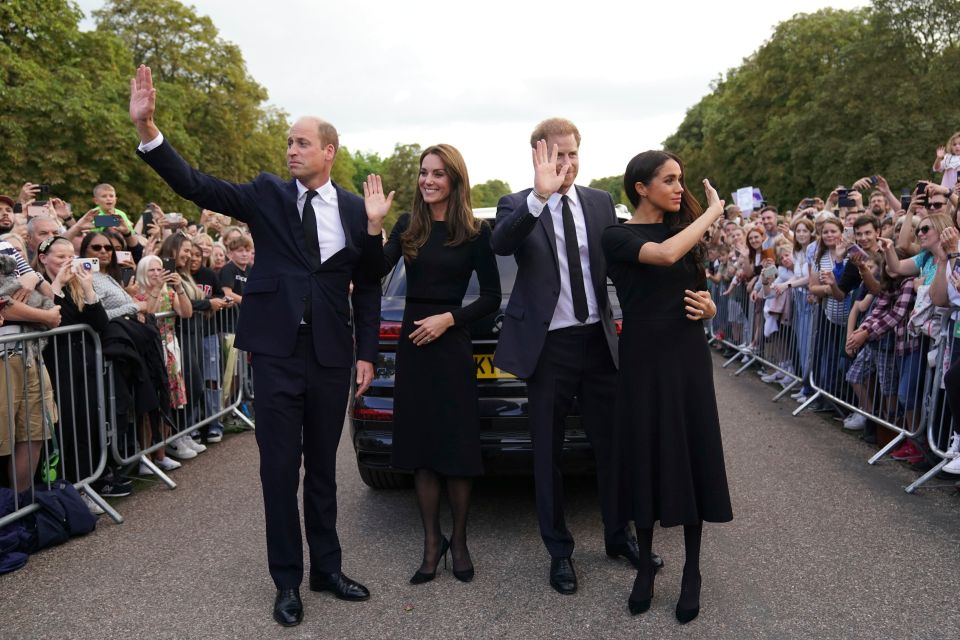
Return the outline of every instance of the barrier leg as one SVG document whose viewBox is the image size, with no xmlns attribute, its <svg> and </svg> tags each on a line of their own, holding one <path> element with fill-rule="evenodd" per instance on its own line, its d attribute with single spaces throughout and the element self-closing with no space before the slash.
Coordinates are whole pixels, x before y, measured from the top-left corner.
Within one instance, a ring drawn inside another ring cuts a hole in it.
<svg viewBox="0 0 960 640">
<path fill-rule="evenodd" d="M 797 385 L 801 381 L 798 379 L 794 379 L 789 382 L 772 400 L 774 403 L 780 399 L 785 395 L 789 393 L 791 389 Z"/>
<path fill-rule="evenodd" d="M 241 411 L 239 406 L 234 407 L 232 411 L 233 415 L 240 419 L 250 430 L 255 430 L 255 423 L 248 418 L 245 413 Z"/>
<path fill-rule="evenodd" d="M 792 413 L 793 416 L 797 416 L 816 401 L 821 395 L 821 391 L 817 390 L 814 394 L 807 399 L 807 401 L 802 404 L 795 410 Z"/>
<path fill-rule="evenodd" d="M 756 356 L 751 355 L 750 359 L 741 368 L 736 371 L 734 375 L 738 376 L 746 370 L 750 368 L 757 359 Z"/>
<path fill-rule="evenodd" d="M 873 465 L 880 461 L 885 456 L 907 438 L 903 433 L 900 433 L 868 460 L 868 464 Z"/>
<path fill-rule="evenodd" d="M 928 480 L 940 472 L 940 470 L 950 461 L 947 459 L 943 459 L 934 467 L 920 478 L 905 488 L 905 491 L 909 494 L 911 494 Z"/>
<path fill-rule="evenodd" d="M 82 484 L 79 488 L 113 520 L 117 524 L 122 524 L 124 519 L 111 505 L 87 484 Z"/>
<path fill-rule="evenodd" d="M 145 464 L 153 473 L 158 478 L 172 490 L 176 488 L 176 483 L 171 479 L 157 466 L 154 463 L 147 455 L 141 455 L 140 460 L 141 464 Z"/>
</svg>

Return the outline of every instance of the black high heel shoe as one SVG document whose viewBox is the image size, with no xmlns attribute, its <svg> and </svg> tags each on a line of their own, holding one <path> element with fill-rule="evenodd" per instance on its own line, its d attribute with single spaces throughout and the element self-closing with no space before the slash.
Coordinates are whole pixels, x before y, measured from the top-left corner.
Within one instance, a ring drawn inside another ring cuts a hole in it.
<svg viewBox="0 0 960 640">
<path fill-rule="evenodd" d="M 462 582 L 467 583 L 473 580 L 475 575 L 475 571 L 474 567 L 471 562 L 471 566 L 469 568 L 460 570 L 455 569 L 451 570 L 455 578 Z"/>
<path fill-rule="evenodd" d="M 684 572 L 681 585 L 681 593 L 676 606 L 675 614 L 678 621 L 682 624 L 688 623 L 698 616 L 700 607 L 699 600 L 702 582 L 700 572 L 696 573 L 695 577 L 688 577 L 688 573 Z M 688 606 L 680 606 L 683 604 Z"/>
<path fill-rule="evenodd" d="M 628 608 L 632 616 L 636 615 L 649 611 L 654 593 L 654 582 L 656 574 L 652 564 L 648 564 L 646 573 L 642 570 L 638 571 L 630 597 L 628 599 Z M 649 589 L 645 588 L 648 583 Z"/>
<path fill-rule="evenodd" d="M 436 575 L 436 566 L 438 566 L 441 558 L 443 559 L 445 569 L 447 565 L 446 555 L 450 545 L 448 539 L 442 537 L 441 544 L 434 571 L 427 573 L 418 570 L 410 579 L 410 584 L 417 585 L 428 582 L 434 579 Z"/>
</svg>

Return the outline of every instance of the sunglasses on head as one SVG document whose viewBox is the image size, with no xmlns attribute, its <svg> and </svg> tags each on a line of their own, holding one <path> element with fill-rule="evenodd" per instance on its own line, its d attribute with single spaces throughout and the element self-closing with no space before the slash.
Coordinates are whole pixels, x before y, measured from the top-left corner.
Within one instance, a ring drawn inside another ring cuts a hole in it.
<svg viewBox="0 0 960 640">
<path fill-rule="evenodd" d="M 105 244 L 91 244 L 87 247 L 94 251 L 104 251 L 113 252 L 115 249 L 113 245 L 109 243 Z"/>
<path fill-rule="evenodd" d="M 931 231 L 932 227 L 928 225 L 923 225 L 919 227 L 918 226 L 917 233 L 918 235 L 925 234 Z"/>
</svg>

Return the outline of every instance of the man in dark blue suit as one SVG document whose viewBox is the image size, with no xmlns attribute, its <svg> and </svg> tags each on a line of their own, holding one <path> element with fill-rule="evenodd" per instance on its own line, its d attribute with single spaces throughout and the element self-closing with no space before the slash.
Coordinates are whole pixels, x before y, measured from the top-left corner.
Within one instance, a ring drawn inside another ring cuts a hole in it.
<svg viewBox="0 0 960 640">
<path fill-rule="evenodd" d="M 381 230 L 393 194 L 384 198 L 378 177 L 372 176 L 365 187 L 366 202 L 331 182 L 330 173 L 338 145 L 336 129 L 318 118 L 303 118 L 291 127 L 286 145 L 290 182 L 264 172 L 246 184 L 234 184 L 201 173 L 184 161 L 154 125 L 155 93 L 149 68 L 141 66 L 131 84 L 130 114 L 142 141 L 138 153 L 177 194 L 207 209 L 223 212 L 249 224 L 258 257 L 244 289 L 235 345 L 253 355 L 255 402 L 261 480 L 263 488 L 269 570 L 277 588 L 273 617 L 284 627 L 299 624 L 304 613 L 298 589 L 303 577 L 303 556 L 297 495 L 302 460 L 305 471 L 303 495 L 305 526 L 310 555 L 310 590 L 329 591 L 344 600 L 366 600 L 369 590 L 341 573 L 341 550 L 336 531 L 336 455 L 349 394 L 351 368 L 356 348 L 357 396 L 369 387 L 378 350 L 380 292 L 378 273 L 383 261 Z"/>
<path fill-rule="evenodd" d="M 611 466 L 611 434 L 617 375 L 618 341 L 608 296 L 606 266 L 599 239 L 605 227 L 617 223 L 613 201 L 607 192 L 574 185 L 579 165 L 580 133 L 571 121 L 555 117 L 539 123 L 531 137 L 535 173 L 534 188 L 508 195 L 500 199 L 491 243 L 497 255 L 514 255 L 519 269 L 507 308 L 494 359 L 494 365 L 527 380 L 529 418 L 533 443 L 537 510 L 541 535 L 551 557 L 550 585 L 563 595 L 576 592 L 577 579 L 572 560 L 574 540 L 564 521 L 561 458 L 565 421 L 576 398 L 584 428 L 595 452 L 606 552 L 611 557 L 623 556 L 639 567 L 637 542 L 618 513 L 616 483 Z M 654 557 L 655 568 L 663 564 L 659 557 Z"/>
</svg>

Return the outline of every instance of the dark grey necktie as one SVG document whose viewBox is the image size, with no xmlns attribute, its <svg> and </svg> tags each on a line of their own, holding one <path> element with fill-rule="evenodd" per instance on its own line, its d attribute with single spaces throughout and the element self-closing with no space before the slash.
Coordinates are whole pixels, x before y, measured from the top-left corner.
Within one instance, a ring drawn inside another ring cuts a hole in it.
<svg viewBox="0 0 960 640">
<path fill-rule="evenodd" d="M 562 205 L 562 216 L 565 247 L 567 256 L 568 270 L 575 318 L 583 324 L 588 319 L 589 315 L 584 284 L 584 280 L 574 219 L 569 204 L 568 196 L 564 195 L 561 199 Z"/>
<path fill-rule="evenodd" d="M 315 190 L 307 191 L 302 213 L 302 227 L 307 254 L 312 271 L 320 267 L 320 252 L 316 218 L 312 203 L 312 199 L 318 195 Z M 306 295 L 303 317 L 304 323 L 311 324 L 312 320 L 312 295 L 309 288 Z"/>
</svg>

